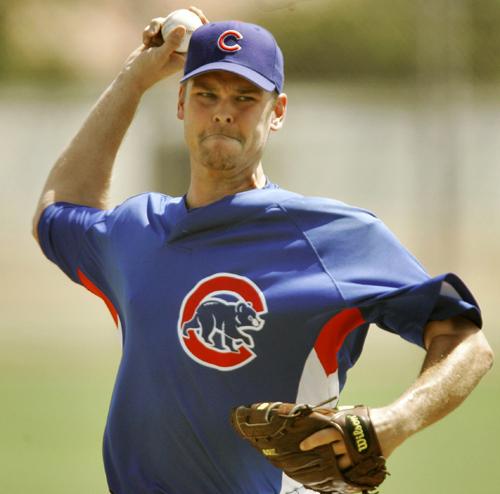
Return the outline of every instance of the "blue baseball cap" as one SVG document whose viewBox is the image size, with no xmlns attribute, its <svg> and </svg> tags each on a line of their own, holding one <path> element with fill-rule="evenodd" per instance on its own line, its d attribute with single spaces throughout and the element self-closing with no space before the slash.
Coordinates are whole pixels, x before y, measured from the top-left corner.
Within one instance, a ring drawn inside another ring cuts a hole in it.
<svg viewBox="0 0 500 494">
<path fill-rule="evenodd" d="M 284 81 L 284 63 L 282 53 L 275 39 L 270 32 L 258 25 L 236 21 L 225 21 L 205 24 L 194 31 L 191 38 L 187 55 L 182 82 L 203 73 L 220 70 L 234 73 L 243 77 L 264 90 L 270 92 L 276 90 L 279 94 L 282 90 Z"/>
</svg>

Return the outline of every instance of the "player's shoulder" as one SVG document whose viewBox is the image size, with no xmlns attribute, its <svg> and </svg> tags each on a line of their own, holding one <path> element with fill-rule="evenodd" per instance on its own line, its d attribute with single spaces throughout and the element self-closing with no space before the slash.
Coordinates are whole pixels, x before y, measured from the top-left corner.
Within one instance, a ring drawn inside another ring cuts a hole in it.
<svg viewBox="0 0 500 494">
<path fill-rule="evenodd" d="M 179 209 L 183 207 L 183 197 L 174 197 L 159 193 L 153 192 L 145 192 L 129 197 L 120 204 L 109 210 L 93 225 L 93 229 L 107 234 L 118 235 L 119 238 L 124 239 L 136 234 L 154 233 L 165 229 L 164 221 L 165 216 L 172 216 L 173 209 Z"/>
<path fill-rule="evenodd" d="M 280 205 L 290 216 L 298 221 L 317 222 L 337 222 L 341 221 L 348 222 L 355 224 L 369 224 L 379 221 L 378 217 L 371 211 L 367 209 L 349 204 L 342 201 L 326 197 L 308 196 L 296 195 L 281 202 Z"/>
<path fill-rule="evenodd" d="M 159 210 L 166 207 L 168 205 L 173 202 L 177 202 L 183 198 L 181 197 L 174 197 L 158 192 L 142 192 L 128 198 L 118 205 L 117 208 L 124 211 L 139 211 L 147 207 L 153 208 L 155 210 Z"/>
<path fill-rule="evenodd" d="M 178 206 L 183 201 L 183 197 L 173 197 L 165 194 L 154 192 L 145 192 L 130 197 L 116 207 L 111 211 L 111 215 L 116 219 L 121 219 L 147 221 L 153 217 L 163 215 L 171 207 Z"/>
</svg>

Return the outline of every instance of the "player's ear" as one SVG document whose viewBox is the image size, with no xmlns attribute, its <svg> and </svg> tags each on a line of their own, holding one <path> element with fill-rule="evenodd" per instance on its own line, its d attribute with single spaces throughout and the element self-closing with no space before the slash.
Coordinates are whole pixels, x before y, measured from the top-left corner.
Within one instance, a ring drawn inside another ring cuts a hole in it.
<svg viewBox="0 0 500 494">
<path fill-rule="evenodd" d="M 180 120 L 184 120 L 184 111 L 186 95 L 187 84 L 185 83 L 181 83 L 179 87 L 178 99 L 177 110 L 177 118 Z"/>
<path fill-rule="evenodd" d="M 287 106 L 287 96 L 284 92 L 275 97 L 274 106 L 272 113 L 270 128 L 273 131 L 277 131 L 281 129 L 283 125 L 285 119 Z"/>
</svg>

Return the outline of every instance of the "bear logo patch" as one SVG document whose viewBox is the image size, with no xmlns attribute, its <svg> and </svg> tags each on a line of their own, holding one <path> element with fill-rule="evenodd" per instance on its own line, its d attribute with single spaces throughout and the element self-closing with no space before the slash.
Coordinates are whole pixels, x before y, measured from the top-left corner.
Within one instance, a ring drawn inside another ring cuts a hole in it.
<svg viewBox="0 0 500 494">
<path fill-rule="evenodd" d="M 247 278 L 227 273 L 219 273 L 202 280 L 193 288 L 183 300 L 178 323 L 178 331 L 180 342 L 185 352 L 194 360 L 202 365 L 224 371 L 234 370 L 247 364 L 257 356 L 254 351 L 255 345 L 253 333 L 262 330 L 265 324 L 263 317 L 267 312 L 266 300 L 258 287 Z"/>
</svg>

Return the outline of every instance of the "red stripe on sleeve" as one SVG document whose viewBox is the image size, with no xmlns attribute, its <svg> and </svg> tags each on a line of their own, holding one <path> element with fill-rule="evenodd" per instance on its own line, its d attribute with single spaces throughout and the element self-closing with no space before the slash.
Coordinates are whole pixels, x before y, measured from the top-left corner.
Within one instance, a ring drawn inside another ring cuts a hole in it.
<svg viewBox="0 0 500 494">
<path fill-rule="evenodd" d="M 353 308 L 347 309 L 337 314 L 328 321 L 322 328 L 314 346 L 318 358 L 327 375 L 333 374 L 337 370 L 338 366 L 337 355 L 347 335 L 352 331 L 366 322 L 358 308 Z"/>
<path fill-rule="evenodd" d="M 77 269 L 77 274 L 83 286 L 85 286 L 88 290 L 102 299 L 106 305 L 112 316 L 115 323 L 116 327 L 118 327 L 118 313 L 110 299 L 91 281 L 87 278 L 85 274 L 79 269 Z"/>
</svg>

